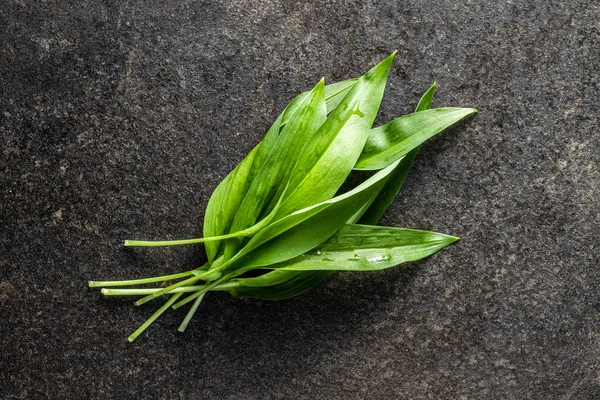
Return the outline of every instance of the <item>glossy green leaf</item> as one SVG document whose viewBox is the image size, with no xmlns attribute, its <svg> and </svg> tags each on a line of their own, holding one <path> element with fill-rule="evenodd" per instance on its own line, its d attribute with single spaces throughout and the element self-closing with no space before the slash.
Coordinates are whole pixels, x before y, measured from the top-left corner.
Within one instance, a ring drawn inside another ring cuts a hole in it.
<svg viewBox="0 0 600 400">
<path fill-rule="evenodd" d="M 392 170 L 398 164 L 393 164 L 374 175 L 351 191 L 298 211 L 272 223 L 254 235 L 239 253 L 227 263 L 223 264 L 221 272 L 228 273 L 237 270 L 244 270 L 267 265 L 283 261 L 301 254 L 313 248 L 326 240 L 345 224 L 348 219 L 369 199 L 382 188 Z"/>
<path fill-rule="evenodd" d="M 286 124 L 309 92 L 305 92 L 295 98 L 288 106 L 268 131 L 265 137 L 216 188 L 207 205 L 204 222 L 204 237 L 220 236 L 230 232 L 231 224 L 250 186 L 261 169 L 267 157 L 271 152 L 280 132 L 282 126 Z M 324 89 L 326 105 L 328 112 L 337 106 L 341 100 L 350 90 L 356 82 L 356 78 L 340 82 L 326 85 Z M 204 243 L 208 258 L 211 262 L 215 259 L 221 245 L 222 241 L 213 241 Z"/>
<path fill-rule="evenodd" d="M 362 153 L 356 164 L 355 169 L 362 170 L 375 170 L 385 167 L 421 144 L 428 139 L 469 115 L 478 111 L 471 108 L 439 108 L 417 112 L 401 117 L 392 121 L 387 124 L 372 130 Z"/>
<path fill-rule="evenodd" d="M 280 116 L 271 127 L 266 136 L 217 187 L 209 200 L 205 214 L 203 229 L 205 237 L 221 236 L 229 232 L 236 213 L 257 173 L 261 169 L 279 134 L 282 116 Z M 208 258 L 211 263 L 214 261 L 221 245 L 221 241 L 205 242 L 205 247 Z"/>
<path fill-rule="evenodd" d="M 341 101 L 351 89 L 358 80 L 359 79 L 351 79 L 331 84 L 325 86 L 325 98 L 327 111 L 328 115 Z M 281 126 L 285 125 L 296 110 L 306 95 L 310 94 L 310 90 L 299 95 L 290 102 L 284 111 Z"/>
<path fill-rule="evenodd" d="M 376 226 L 348 224 L 341 229 L 325 243 L 314 250 L 279 264 L 273 264 L 267 267 L 291 271 L 324 270 L 367 271 L 378 270 L 392 267 L 406 262 L 418 260 L 428 256 L 456 241 L 458 238 L 433 232 Z"/>
<path fill-rule="evenodd" d="M 251 184 L 245 197 L 238 209 L 230 230 L 232 232 L 243 230 L 255 224 L 257 220 L 276 193 L 279 186 L 286 183 L 302 149 L 307 142 L 326 119 L 326 110 L 324 92 L 324 84 L 322 80 L 303 100 L 285 125 L 274 146 L 256 177 Z"/>
<path fill-rule="evenodd" d="M 431 108 L 437 86 L 437 82 L 434 82 L 422 96 L 416 107 L 415 112 L 423 111 L 428 110 Z"/>
<path fill-rule="evenodd" d="M 394 53 L 361 77 L 328 117 L 325 122 L 306 145 L 292 173 L 275 218 L 278 219 L 295 211 L 330 198 L 335 194 L 354 166 L 363 148 L 380 105 L 388 74 L 395 54 Z"/>
<path fill-rule="evenodd" d="M 361 224 L 374 225 L 378 224 L 385 212 L 391 204 L 402 186 L 412 166 L 415 157 L 418 151 L 418 147 L 409 152 L 404 156 L 395 170 L 391 173 L 390 177 L 380 192 L 372 202 L 369 207 L 358 221 Z M 435 92 L 436 86 L 435 81 L 432 86 L 423 94 L 416 108 L 415 112 L 428 110 L 431 106 Z"/>
</svg>

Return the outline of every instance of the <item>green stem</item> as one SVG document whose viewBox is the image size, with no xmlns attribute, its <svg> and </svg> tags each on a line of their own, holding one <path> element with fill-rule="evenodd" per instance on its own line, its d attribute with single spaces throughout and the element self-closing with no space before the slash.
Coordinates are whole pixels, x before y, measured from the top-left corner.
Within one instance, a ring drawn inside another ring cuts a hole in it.
<svg viewBox="0 0 600 400">
<path fill-rule="evenodd" d="M 275 213 L 271 213 L 271 214 L 255 224 L 255 225 L 241 231 L 218 236 L 200 238 L 164 241 L 148 241 L 126 240 L 124 242 L 124 246 L 131 247 L 154 247 L 180 245 L 194 244 L 212 241 L 217 241 L 241 237 L 250 237 L 254 235 L 263 228 L 268 225 Z"/>
<path fill-rule="evenodd" d="M 237 282 L 226 282 L 228 283 L 220 284 L 210 290 L 217 291 L 226 291 L 229 289 L 231 289 L 239 286 L 241 285 Z"/>
<path fill-rule="evenodd" d="M 101 293 L 106 296 L 132 296 L 147 295 L 152 294 L 162 289 L 160 288 L 154 288 L 132 289 L 118 289 L 102 288 Z M 176 288 L 168 292 L 167 294 L 184 293 L 191 292 L 195 292 L 202 289 L 204 285 L 200 286 L 187 286 Z"/>
<path fill-rule="evenodd" d="M 131 288 L 123 289 L 102 288 L 101 293 L 106 296 L 143 296 L 155 293 L 162 288 L 157 288 L 129 289 Z M 173 289 L 165 294 L 183 293 L 196 292 L 203 289 L 206 285 L 199 285 L 197 286 L 185 286 Z M 239 286 L 239 282 L 228 282 L 216 286 L 210 290 L 217 291 L 225 291 Z"/>
<path fill-rule="evenodd" d="M 229 275 L 224 277 L 206 286 L 205 288 L 198 291 L 187 297 L 183 300 L 174 305 L 173 308 L 175 310 L 195 299 L 203 295 L 207 292 L 211 290 L 226 280 L 229 279 Z"/>
<path fill-rule="evenodd" d="M 159 296 L 167 293 L 179 287 L 188 286 L 192 285 L 201 279 L 202 275 L 198 276 L 194 276 L 190 278 L 176 283 L 164 288 L 158 290 L 142 298 L 134 303 L 139 306 L 149 301 L 154 299 Z"/>
<path fill-rule="evenodd" d="M 134 332 L 128 337 L 128 342 L 132 342 L 143 332 L 165 311 L 176 301 L 181 297 L 182 293 L 178 293 L 174 295 L 161 307 L 145 322 Z"/>
<path fill-rule="evenodd" d="M 202 243 L 210 241 L 215 241 L 229 239 L 239 237 L 244 237 L 252 235 L 255 232 L 248 230 L 244 230 L 224 235 L 190 239 L 175 240 L 165 241 L 149 241 L 127 240 L 124 241 L 124 246 L 131 247 L 158 247 L 167 246 L 184 245 Z"/>
<path fill-rule="evenodd" d="M 193 316 L 196 312 L 206 293 L 202 293 L 196 300 L 186 315 L 186 316 L 182 322 L 178 329 L 179 332 L 184 332 L 187 327 Z"/>
<path fill-rule="evenodd" d="M 182 273 L 149 278 L 138 279 L 132 280 L 110 281 L 89 281 L 87 285 L 90 287 L 122 286 L 138 285 L 150 283 L 161 282 L 170 280 L 183 278 L 193 274 L 192 270 Z"/>
</svg>

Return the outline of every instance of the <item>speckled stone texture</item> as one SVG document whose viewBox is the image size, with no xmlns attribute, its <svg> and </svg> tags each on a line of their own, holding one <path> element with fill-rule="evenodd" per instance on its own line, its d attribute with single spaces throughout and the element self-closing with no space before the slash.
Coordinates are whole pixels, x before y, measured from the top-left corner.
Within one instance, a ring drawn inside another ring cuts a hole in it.
<svg viewBox="0 0 600 400">
<path fill-rule="evenodd" d="M 0 6 L 0 175 L 0 399 L 583 399 L 600 399 L 600 127 L 600 4 L 596 1 L 398 1 L 394 2 L 330 1 L 312 4 L 294 1 L 3 1 Z M 120 246 L 124 238 L 183 238 L 200 236 L 205 205 L 217 184 L 258 141 L 289 100 L 324 77 L 331 82 L 359 75 L 397 48 L 398 52 L 378 122 L 411 112 L 421 93 L 435 80 L 439 88 L 434 106 L 476 106 L 479 114 L 424 145 L 406 185 L 382 223 L 461 235 L 462 241 L 427 259 L 404 268 L 364 274 L 339 274 L 297 299 L 279 302 L 230 299 L 226 294 L 209 295 L 185 335 L 175 331 L 186 310 L 167 313 L 132 345 L 125 338 L 155 310 L 154 303 L 135 308 L 128 299 L 105 299 L 85 285 L 88 279 L 129 278 L 171 273 L 204 262 L 202 246 L 161 249 L 126 249 Z"/>
</svg>

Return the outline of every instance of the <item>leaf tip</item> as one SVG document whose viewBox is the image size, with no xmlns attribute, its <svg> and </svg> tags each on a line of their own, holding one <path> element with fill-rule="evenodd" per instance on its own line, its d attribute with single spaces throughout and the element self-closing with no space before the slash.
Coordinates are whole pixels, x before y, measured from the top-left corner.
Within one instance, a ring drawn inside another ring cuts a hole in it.
<svg viewBox="0 0 600 400">
<path fill-rule="evenodd" d="M 387 64 L 391 65 L 398 51 L 399 50 L 396 50 L 393 52 L 387 57 L 383 60 L 382 64 Z"/>
<path fill-rule="evenodd" d="M 460 237 L 452 236 L 448 236 L 448 238 L 449 244 L 459 241 L 461 238 Z"/>
</svg>

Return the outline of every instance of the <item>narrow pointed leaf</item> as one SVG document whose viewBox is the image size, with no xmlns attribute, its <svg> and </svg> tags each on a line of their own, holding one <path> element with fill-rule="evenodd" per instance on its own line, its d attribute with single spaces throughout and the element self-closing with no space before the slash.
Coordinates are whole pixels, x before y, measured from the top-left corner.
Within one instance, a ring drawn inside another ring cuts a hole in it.
<svg viewBox="0 0 600 400">
<path fill-rule="evenodd" d="M 238 211 L 230 230 L 234 232 L 247 228 L 253 225 L 268 204 L 280 185 L 286 182 L 297 160 L 300 153 L 306 142 L 323 123 L 326 118 L 326 111 L 323 80 L 303 99 L 303 100 L 285 126 L 267 159 L 251 185 Z"/>
<path fill-rule="evenodd" d="M 358 79 L 351 79 L 331 84 L 325 86 L 325 98 L 327 111 L 328 115 L 337 106 L 354 85 Z M 303 101 L 304 97 L 310 93 L 310 90 L 299 95 L 290 102 L 283 113 L 282 122 L 282 126 L 286 124 L 291 116 L 296 110 L 301 102 Z"/>
<path fill-rule="evenodd" d="M 324 93 L 324 83 L 322 79 L 309 94 L 305 96 L 283 129 L 262 167 L 253 181 L 238 209 L 230 228 L 231 232 L 241 231 L 256 224 L 261 216 L 270 212 L 269 208 L 273 201 L 280 197 L 301 151 L 305 144 L 317 129 L 322 125 L 326 118 L 326 109 Z M 231 239 L 226 242 L 225 251 L 226 260 L 231 258 L 238 250 L 242 243 L 241 239 Z"/>
<path fill-rule="evenodd" d="M 418 151 L 418 147 L 405 154 L 397 167 L 390 175 L 390 177 L 380 192 L 372 202 L 368 208 L 358 221 L 360 224 L 373 225 L 377 225 L 387 209 L 391 204 L 402 186 L 412 166 L 415 157 Z M 435 92 L 436 86 L 435 81 L 428 90 L 422 96 L 416 108 L 416 112 L 428 110 L 431 106 Z"/>
<path fill-rule="evenodd" d="M 378 172 L 366 181 L 349 192 L 298 211 L 274 222 L 258 232 L 231 261 L 219 267 L 221 272 L 228 273 L 238 270 L 259 267 L 283 261 L 301 254 L 313 248 L 326 240 L 342 227 L 349 218 L 361 208 L 362 204 L 380 190 L 391 172 L 397 164 L 396 163 Z"/>
<path fill-rule="evenodd" d="M 271 264 L 268 268 L 291 271 L 324 270 L 368 271 L 386 269 L 406 262 L 418 260 L 428 256 L 456 241 L 458 238 L 433 232 L 376 226 L 347 224 L 324 244 L 317 249 L 279 264 Z"/>
<path fill-rule="evenodd" d="M 437 89 L 437 82 L 434 82 L 422 96 L 419 102 L 416 107 L 415 112 L 423 111 L 428 110 L 430 109 L 434 98 L 436 87 Z"/>
<path fill-rule="evenodd" d="M 469 115 L 478 111 L 471 108 L 439 108 L 414 113 L 401 117 L 371 131 L 366 145 L 354 168 L 360 170 L 376 170 L 386 166 L 403 156 L 423 142 Z"/>
<path fill-rule="evenodd" d="M 308 206 L 330 198 L 335 194 L 355 164 L 363 148 L 380 105 L 388 74 L 395 54 L 394 53 L 361 77 L 328 117 L 326 121 L 306 145 L 293 171 L 275 218 L 281 217 Z"/>
<path fill-rule="evenodd" d="M 283 125 L 287 123 L 304 98 L 310 92 L 305 92 L 294 99 L 270 128 L 265 137 L 246 157 L 218 186 L 211 197 L 207 206 L 204 222 L 204 237 L 220 236 L 230 232 L 231 223 L 251 184 L 270 153 Z M 357 79 L 352 79 L 325 86 L 325 101 L 329 112 L 339 104 L 340 96 L 345 96 L 355 83 Z M 205 247 L 210 262 L 215 259 L 222 242 L 206 242 Z"/>
<path fill-rule="evenodd" d="M 228 233 L 237 211 L 245 196 L 247 191 L 271 150 L 279 133 L 281 121 L 280 116 L 269 130 L 266 136 L 217 187 L 209 200 L 205 214 L 203 229 L 204 237 L 220 236 Z M 205 247 L 208 258 L 211 263 L 215 258 L 221 245 L 222 241 L 206 242 Z"/>
<path fill-rule="evenodd" d="M 327 106 L 328 114 L 332 112 L 342 101 L 348 93 L 354 86 L 358 82 L 358 78 L 356 78 L 347 80 L 328 85 L 325 88 L 325 94 Z"/>
</svg>

